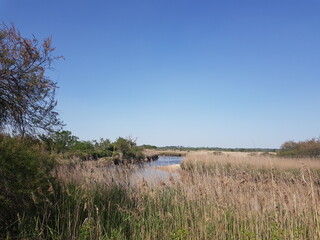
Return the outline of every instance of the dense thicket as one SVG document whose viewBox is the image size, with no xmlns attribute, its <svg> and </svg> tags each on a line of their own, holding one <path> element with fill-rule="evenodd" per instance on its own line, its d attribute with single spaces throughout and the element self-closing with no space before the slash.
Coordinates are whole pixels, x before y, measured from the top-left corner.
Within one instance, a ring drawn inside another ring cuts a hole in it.
<svg viewBox="0 0 320 240">
<path fill-rule="evenodd" d="M 278 154 L 278 155 L 282 156 L 293 157 L 308 157 L 315 158 L 320 157 L 320 139 L 311 139 L 309 140 L 297 142 L 293 141 L 288 141 L 283 144 Z"/>
<path fill-rule="evenodd" d="M 41 208 L 49 199 L 52 188 L 52 184 L 55 182 L 51 176 L 51 171 L 53 167 L 53 159 L 46 153 L 42 151 L 39 143 L 32 139 L 26 138 L 13 138 L 0 135 L 0 234 L 3 235 L 7 232 L 18 232 L 19 221 L 27 216 L 25 215 L 34 216 L 36 210 Z"/>
<path fill-rule="evenodd" d="M 70 158 L 84 160 L 95 160 L 104 157 L 109 157 L 116 158 L 120 160 L 132 160 L 131 162 L 139 161 L 144 158 L 143 147 L 139 147 L 134 139 L 130 138 L 125 138 L 119 137 L 116 141 L 112 142 L 108 139 L 104 139 L 89 141 L 82 141 L 77 137 L 73 135 L 70 131 L 61 131 L 46 135 L 40 135 L 39 137 L 43 143 L 44 146 L 47 151 L 53 153 L 60 155 L 60 157 L 70 159 Z"/>
</svg>

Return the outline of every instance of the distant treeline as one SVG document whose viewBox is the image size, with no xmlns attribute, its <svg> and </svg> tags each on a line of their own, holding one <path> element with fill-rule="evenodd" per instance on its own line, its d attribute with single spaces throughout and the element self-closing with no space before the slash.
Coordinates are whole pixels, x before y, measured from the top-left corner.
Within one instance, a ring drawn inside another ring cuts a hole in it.
<svg viewBox="0 0 320 240">
<path fill-rule="evenodd" d="M 272 148 L 230 148 L 210 147 L 194 147 L 174 146 L 169 146 L 159 147 L 152 145 L 142 145 L 145 149 L 149 149 L 166 150 L 188 151 L 198 151 L 202 150 L 213 151 L 217 151 L 236 152 L 275 152 L 279 150 L 280 149 Z"/>
</svg>

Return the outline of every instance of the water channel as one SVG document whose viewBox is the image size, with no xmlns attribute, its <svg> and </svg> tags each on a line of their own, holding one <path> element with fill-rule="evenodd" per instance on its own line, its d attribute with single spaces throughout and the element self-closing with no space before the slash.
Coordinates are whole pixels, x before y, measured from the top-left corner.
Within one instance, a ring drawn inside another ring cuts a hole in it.
<svg viewBox="0 0 320 240">
<path fill-rule="evenodd" d="M 144 163 L 143 166 L 145 168 L 150 167 L 167 166 L 171 165 L 180 164 L 182 162 L 183 158 L 184 157 L 178 156 L 159 156 L 158 160 L 157 161 L 147 162 L 149 163 Z"/>
<path fill-rule="evenodd" d="M 130 177 L 130 179 L 137 183 L 142 181 L 143 180 L 152 185 L 153 184 L 157 184 L 160 182 L 164 182 L 164 183 L 168 182 L 171 177 L 174 179 L 178 179 L 179 177 L 179 173 L 177 172 L 171 172 L 163 170 L 160 168 L 167 166 L 173 166 L 177 165 L 181 163 L 183 159 L 183 157 L 171 156 L 159 156 L 158 160 L 156 161 L 145 163 L 141 165 L 135 171 Z"/>
</svg>

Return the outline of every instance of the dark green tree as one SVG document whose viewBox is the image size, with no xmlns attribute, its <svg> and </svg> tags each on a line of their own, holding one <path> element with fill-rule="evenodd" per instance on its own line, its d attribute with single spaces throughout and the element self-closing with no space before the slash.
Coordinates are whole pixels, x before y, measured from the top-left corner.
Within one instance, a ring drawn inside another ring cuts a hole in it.
<svg viewBox="0 0 320 240">
<path fill-rule="evenodd" d="M 120 137 L 114 142 L 114 144 L 115 150 L 120 153 L 121 158 L 125 159 L 136 160 L 140 160 L 144 158 L 143 149 L 142 147 L 137 146 L 136 141 L 130 137 L 127 138 L 127 139 Z"/>
<path fill-rule="evenodd" d="M 73 148 L 79 143 L 78 138 L 78 137 L 71 135 L 73 134 L 69 131 L 63 130 L 65 131 L 59 131 L 52 133 L 48 135 L 40 135 L 40 139 L 44 142 L 48 151 L 60 153 L 68 151 Z"/>
</svg>

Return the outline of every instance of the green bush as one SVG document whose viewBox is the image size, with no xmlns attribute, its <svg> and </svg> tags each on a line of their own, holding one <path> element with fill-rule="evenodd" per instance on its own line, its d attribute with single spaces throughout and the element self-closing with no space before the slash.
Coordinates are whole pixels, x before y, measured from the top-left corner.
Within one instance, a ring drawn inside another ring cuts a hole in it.
<svg viewBox="0 0 320 240">
<path fill-rule="evenodd" d="M 30 139 L 13 138 L 2 135 L 0 135 L 0 238 L 8 233 L 13 234 L 19 231 L 19 224 L 21 224 L 22 219 L 34 219 L 39 208 L 47 202 L 50 201 L 50 196 L 53 189 L 51 184 L 54 182 L 50 173 L 54 165 L 53 159 L 47 154 L 42 151 L 40 145 L 36 144 L 34 140 Z"/>
<path fill-rule="evenodd" d="M 320 139 L 313 139 L 309 140 L 303 141 L 298 142 L 290 141 L 285 142 L 281 147 L 280 151 L 278 153 L 279 156 L 290 157 L 308 157 L 315 158 L 320 157 Z"/>
<path fill-rule="evenodd" d="M 137 146 L 135 140 L 134 140 L 130 138 L 125 139 L 125 138 L 120 137 L 114 142 L 115 150 L 118 152 L 116 153 L 120 153 L 121 158 L 125 160 L 133 160 L 138 161 L 143 159 L 144 158 L 143 149 L 142 147 Z"/>
</svg>

